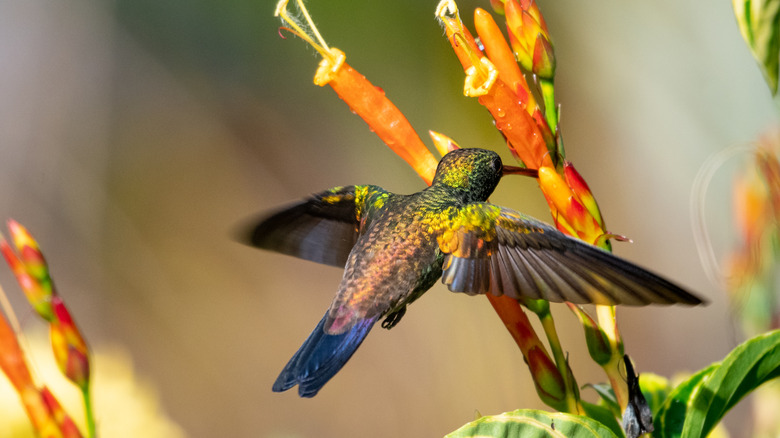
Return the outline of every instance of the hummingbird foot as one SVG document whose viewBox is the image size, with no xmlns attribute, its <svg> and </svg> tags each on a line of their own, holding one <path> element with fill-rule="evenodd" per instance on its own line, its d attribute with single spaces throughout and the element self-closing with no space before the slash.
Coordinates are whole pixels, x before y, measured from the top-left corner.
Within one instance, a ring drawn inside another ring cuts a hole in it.
<svg viewBox="0 0 780 438">
<path fill-rule="evenodd" d="M 400 309 L 396 311 L 389 314 L 382 323 L 381 327 L 388 330 L 393 328 L 401 319 L 404 315 L 406 311 L 406 305 Z"/>
</svg>

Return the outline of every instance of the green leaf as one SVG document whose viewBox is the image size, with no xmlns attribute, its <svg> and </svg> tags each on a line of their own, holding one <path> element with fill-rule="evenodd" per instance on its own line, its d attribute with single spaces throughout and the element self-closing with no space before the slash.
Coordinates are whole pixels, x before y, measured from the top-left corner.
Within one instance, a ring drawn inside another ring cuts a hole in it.
<svg viewBox="0 0 780 438">
<path fill-rule="evenodd" d="M 600 404 L 604 407 L 610 409 L 615 417 L 620 417 L 621 413 L 620 407 L 616 399 L 613 389 L 609 384 L 603 383 L 597 384 L 587 384 L 583 385 L 583 389 L 591 388 L 591 389 L 595 390 L 600 397 Z"/>
<path fill-rule="evenodd" d="M 759 62 L 763 73 L 773 95 L 777 93 L 778 83 L 778 63 L 780 55 L 780 0 L 733 0 L 734 11 L 740 30 L 754 57 Z"/>
<path fill-rule="evenodd" d="M 727 412 L 746 395 L 763 383 L 780 375 L 780 330 L 758 336 L 738 346 L 720 363 L 714 364 L 694 375 L 674 389 L 655 418 L 656 436 L 693 438 L 707 436 Z"/>
<path fill-rule="evenodd" d="M 525 438 L 545 437 L 576 438 L 617 438 L 615 434 L 606 426 L 590 418 L 563 413 L 552 413 L 536 410 L 526 410 L 522 409 L 498 415 L 483 417 L 466 425 L 446 436 L 446 438 L 479 437 L 517 437 L 521 436 Z"/>
<path fill-rule="evenodd" d="M 719 364 L 713 364 L 690 377 L 679 385 L 671 392 L 654 419 L 654 426 L 656 433 L 663 437 L 669 437 L 680 436 L 692 396 L 704 379 L 710 376 Z"/>
<path fill-rule="evenodd" d="M 605 406 L 589 403 L 581 400 L 581 403 L 586 415 L 590 418 L 595 420 L 606 426 L 617 436 L 623 438 L 625 435 L 621 424 L 611 409 Z"/>
</svg>

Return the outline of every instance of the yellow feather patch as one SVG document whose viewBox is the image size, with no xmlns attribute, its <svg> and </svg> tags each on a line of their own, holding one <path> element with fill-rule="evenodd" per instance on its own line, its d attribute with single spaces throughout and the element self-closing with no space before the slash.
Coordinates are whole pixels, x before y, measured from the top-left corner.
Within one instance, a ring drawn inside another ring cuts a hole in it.
<svg viewBox="0 0 780 438">
<path fill-rule="evenodd" d="M 463 208 L 450 208 L 441 213 L 440 218 L 442 230 L 437 239 L 442 252 L 465 258 L 490 256 L 496 247 L 494 241 L 496 237 L 495 224 L 500 217 L 501 211 L 499 207 L 484 203 L 467 205 Z"/>
<path fill-rule="evenodd" d="M 364 208 L 366 198 L 368 194 L 368 186 L 355 186 L 355 196 L 356 212 L 356 216 L 358 219 L 362 217 L 363 213 L 363 206 Z"/>
</svg>

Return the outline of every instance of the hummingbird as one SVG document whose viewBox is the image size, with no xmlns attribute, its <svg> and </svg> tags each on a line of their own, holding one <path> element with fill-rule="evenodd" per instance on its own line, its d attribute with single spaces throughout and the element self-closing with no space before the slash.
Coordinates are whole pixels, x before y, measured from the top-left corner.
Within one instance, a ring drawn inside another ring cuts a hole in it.
<svg viewBox="0 0 780 438">
<path fill-rule="evenodd" d="M 663 278 L 601 249 L 566 235 L 549 225 L 521 213 L 486 202 L 503 175 L 534 172 L 514 166 L 505 166 L 497 153 L 483 149 L 457 149 L 445 155 L 439 163 L 431 185 L 419 192 L 408 195 L 395 194 L 373 185 L 355 185 L 331 188 L 265 217 L 250 230 L 249 242 L 253 246 L 345 269 L 332 303 L 314 330 L 282 370 L 272 388 L 277 393 L 297 385 L 300 397 L 313 397 L 348 361 L 378 320 L 382 319 L 381 327 L 391 329 L 401 320 L 408 306 L 434 285 L 440 279 L 454 293 L 504 295 L 517 299 L 541 299 L 553 302 L 613 305 L 681 304 L 696 305 L 703 301 L 682 288 Z"/>
</svg>

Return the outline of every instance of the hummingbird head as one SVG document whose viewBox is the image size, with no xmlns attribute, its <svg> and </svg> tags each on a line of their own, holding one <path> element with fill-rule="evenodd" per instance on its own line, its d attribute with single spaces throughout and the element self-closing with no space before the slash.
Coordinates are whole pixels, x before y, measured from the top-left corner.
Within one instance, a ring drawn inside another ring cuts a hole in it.
<svg viewBox="0 0 780 438">
<path fill-rule="evenodd" d="M 510 174 L 527 174 L 531 175 L 534 171 L 511 166 L 504 166 L 501 159 L 495 152 L 483 149 L 471 148 L 455 149 L 445 155 L 439 163 L 433 181 L 433 185 L 440 184 L 455 190 L 463 197 L 464 202 L 482 202 L 486 201 L 497 185 L 503 175 Z"/>
</svg>

